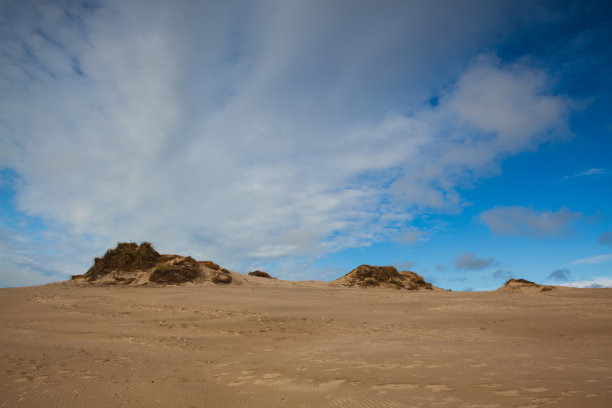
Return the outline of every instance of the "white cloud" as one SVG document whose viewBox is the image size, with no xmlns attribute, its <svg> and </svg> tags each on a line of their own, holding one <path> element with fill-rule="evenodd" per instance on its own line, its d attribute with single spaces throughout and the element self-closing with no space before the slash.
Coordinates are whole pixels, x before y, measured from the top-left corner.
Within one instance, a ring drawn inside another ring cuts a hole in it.
<svg viewBox="0 0 612 408">
<path fill-rule="evenodd" d="M 559 128 L 559 119 L 568 109 L 567 101 L 563 98 L 545 94 L 547 89 L 550 89 L 549 79 L 543 72 L 525 69 L 519 64 L 503 70 L 497 69 L 498 62 L 486 55 L 475 61 L 471 69 L 461 77 L 457 83 L 457 90 L 449 101 L 451 108 L 457 112 L 462 120 L 489 134 L 495 134 L 500 153 L 513 153 L 535 148 L 540 142 L 547 140 L 550 136 L 548 132 L 564 131 Z"/>
<path fill-rule="evenodd" d="M 612 261 L 612 254 L 605 254 L 603 255 L 599 255 L 572 261 L 572 264 L 580 265 L 589 264 L 597 264 Z"/>
<path fill-rule="evenodd" d="M 488 44 L 514 2 L 448 3 L 443 6 L 398 2 L 393 9 L 366 4 L 348 8 L 340 3 L 256 3 L 245 8 L 229 3 L 191 3 L 185 7 L 162 3 L 112 2 L 87 10 L 55 4 L 35 8 L 15 2 L 2 22 L 0 116 L 0 165 L 15 170 L 23 180 L 17 191 L 17 204 L 22 213 L 43 217 L 65 241 L 72 239 L 83 253 L 102 252 L 119 240 L 152 241 L 161 251 L 186 253 L 237 268 L 271 258 L 312 256 L 389 239 L 413 241 L 426 236 L 410 224 L 423 211 L 459 211 L 464 203 L 459 191 L 480 178 L 498 174 L 501 159 L 567 134 L 568 99 L 553 94 L 549 76 L 525 62 L 503 64 L 493 56 L 478 57 L 464 72 L 458 71 L 480 46 Z M 438 106 L 421 106 L 435 92 L 441 95 Z M 545 222 L 536 217 L 536 227 L 546 230 Z M 449 89 L 441 86 L 455 81 Z"/>
<path fill-rule="evenodd" d="M 548 210 L 536 210 L 529 208 L 518 206 L 507 207 L 503 206 L 499 206 L 481 213 L 479 217 L 488 227 L 493 234 L 500 235 L 541 236 L 560 236 L 565 234 L 569 226 L 578 219 L 582 218 L 582 214 L 576 212 L 572 212 L 565 207 L 556 211 Z"/>
<path fill-rule="evenodd" d="M 567 283 L 563 283 L 563 286 L 575 287 L 580 288 L 612 288 L 612 278 L 608 277 L 597 277 L 592 279 L 580 281 L 571 282 Z"/>
</svg>

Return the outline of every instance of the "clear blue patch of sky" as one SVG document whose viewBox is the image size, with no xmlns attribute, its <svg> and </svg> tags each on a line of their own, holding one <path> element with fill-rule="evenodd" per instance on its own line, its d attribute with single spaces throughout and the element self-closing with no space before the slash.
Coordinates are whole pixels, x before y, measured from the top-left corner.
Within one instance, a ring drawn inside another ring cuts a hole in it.
<svg viewBox="0 0 612 408">
<path fill-rule="evenodd" d="M 30 240 L 42 242 L 43 238 L 42 233 L 46 230 L 46 226 L 43 220 L 39 217 L 27 215 L 18 209 L 16 199 L 18 186 L 22 181 L 18 174 L 12 170 L 8 169 L 4 169 L 0 171 L 0 225 L 6 230 L 21 234 L 27 236 Z"/>
</svg>

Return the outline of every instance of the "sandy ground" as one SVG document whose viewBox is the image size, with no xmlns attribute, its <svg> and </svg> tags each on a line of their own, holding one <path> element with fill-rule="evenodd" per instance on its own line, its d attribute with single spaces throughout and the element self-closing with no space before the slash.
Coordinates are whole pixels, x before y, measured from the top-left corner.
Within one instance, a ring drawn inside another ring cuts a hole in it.
<svg viewBox="0 0 612 408">
<path fill-rule="evenodd" d="M 462 293 L 286 286 L 275 286 L 179 287 L 146 288 L 130 287 L 79 287 L 55 285 L 25 288 L 0 289 L 0 406 L 5 407 L 385 407 L 612 407 L 612 289 L 571 289 L 542 293 Z"/>
</svg>

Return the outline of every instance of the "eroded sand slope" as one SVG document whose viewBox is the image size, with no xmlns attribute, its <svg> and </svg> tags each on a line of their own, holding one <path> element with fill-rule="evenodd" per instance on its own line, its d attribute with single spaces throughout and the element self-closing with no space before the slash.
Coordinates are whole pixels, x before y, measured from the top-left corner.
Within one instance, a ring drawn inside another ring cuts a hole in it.
<svg viewBox="0 0 612 408">
<path fill-rule="evenodd" d="M 509 292 L 467 293 L 381 289 L 309 287 L 278 282 L 256 286 L 258 277 L 240 285 L 200 287 L 82 287 L 63 285 L 0 290 L 0 407 L 25 407 L 379 407 L 612 407 L 612 289 L 565 289 L 533 293 Z"/>
</svg>

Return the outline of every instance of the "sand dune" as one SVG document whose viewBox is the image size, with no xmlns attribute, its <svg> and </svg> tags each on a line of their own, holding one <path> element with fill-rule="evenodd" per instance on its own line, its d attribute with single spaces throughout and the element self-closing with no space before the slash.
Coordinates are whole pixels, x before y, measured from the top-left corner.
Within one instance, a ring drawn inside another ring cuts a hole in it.
<svg viewBox="0 0 612 408">
<path fill-rule="evenodd" d="M 560 289 L 543 292 L 489 292 L 483 293 L 332 287 L 322 282 L 289 282 L 261 277 L 233 274 L 232 285 L 150 287 L 53 285 L 0 290 L 0 352 L 1 370 L 0 407 L 11 407 L 301 407 L 612 407 L 612 289 Z"/>
<path fill-rule="evenodd" d="M 398 272 L 394 267 L 361 265 L 334 282 L 293 282 L 276 279 L 259 270 L 247 275 L 232 272 L 211 261 L 197 261 L 190 257 L 158 254 L 149 243 L 139 244 L 120 244 L 96 260 L 88 272 L 69 281 L 38 287 L 0 289 L 0 352 L 1 370 L 0 407 L 258 407 L 523 407 L 611 407 L 612 401 L 612 289 L 579 289 L 545 286 L 521 279 L 511 279 L 496 292 L 448 292 L 434 287 L 414 272 Z"/>
</svg>

